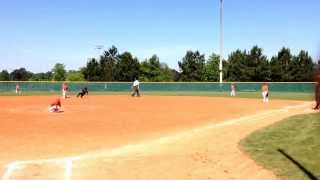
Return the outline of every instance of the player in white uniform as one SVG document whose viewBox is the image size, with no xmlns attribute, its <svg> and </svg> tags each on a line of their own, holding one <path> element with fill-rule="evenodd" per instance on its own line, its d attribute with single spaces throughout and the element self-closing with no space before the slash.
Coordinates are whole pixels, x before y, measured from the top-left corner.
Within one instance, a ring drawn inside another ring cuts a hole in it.
<svg viewBox="0 0 320 180">
<path fill-rule="evenodd" d="M 69 90 L 68 85 L 65 81 L 62 85 L 62 96 L 64 99 L 68 98 L 67 94 L 68 90 Z"/>
<path fill-rule="evenodd" d="M 231 90 L 230 95 L 232 96 L 236 96 L 236 87 L 234 83 L 231 83 L 230 90 Z"/>
<path fill-rule="evenodd" d="M 315 82 L 316 80 L 315 89 L 315 100 L 316 104 L 314 108 L 315 110 L 319 110 L 320 106 L 320 71 L 317 76 L 316 74 Z"/>
<path fill-rule="evenodd" d="M 263 102 L 269 102 L 269 88 L 267 83 L 263 83 L 261 87 L 262 96 L 263 98 Z"/>
<path fill-rule="evenodd" d="M 140 87 L 139 86 L 140 82 L 136 79 L 135 80 L 133 83 L 132 87 L 133 91 L 132 96 L 133 98 L 136 94 L 139 98 L 140 94 Z"/>
<path fill-rule="evenodd" d="M 16 94 L 21 94 L 21 89 L 19 84 L 16 84 Z"/>
</svg>

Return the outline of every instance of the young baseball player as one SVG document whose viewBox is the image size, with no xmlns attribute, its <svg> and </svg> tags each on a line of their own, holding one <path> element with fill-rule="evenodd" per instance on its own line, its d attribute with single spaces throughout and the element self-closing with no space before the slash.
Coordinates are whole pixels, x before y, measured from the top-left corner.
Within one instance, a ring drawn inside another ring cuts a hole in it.
<svg viewBox="0 0 320 180">
<path fill-rule="evenodd" d="M 59 98 L 56 99 L 51 103 L 49 108 L 49 112 L 61 112 L 61 102 Z"/>
<path fill-rule="evenodd" d="M 316 77 L 315 81 L 316 80 L 315 84 L 316 82 L 315 87 L 315 100 L 316 104 L 314 108 L 315 110 L 319 110 L 320 106 L 320 75 L 319 73 Z"/>
<path fill-rule="evenodd" d="M 15 91 L 16 89 L 16 94 L 21 94 L 21 92 L 20 85 L 18 84 L 16 84 L 16 88 Z"/>
<path fill-rule="evenodd" d="M 62 86 L 62 96 L 64 99 L 68 98 L 67 94 L 68 90 L 68 85 L 65 81 Z"/>
<path fill-rule="evenodd" d="M 269 100 L 269 96 L 268 98 L 269 94 L 269 90 L 268 85 L 267 83 L 263 83 L 261 87 L 262 96 L 263 98 L 263 102 L 268 102 Z"/>
<path fill-rule="evenodd" d="M 138 79 L 135 78 L 135 82 L 134 80 L 132 87 L 133 91 L 132 96 L 133 98 L 136 94 L 139 98 L 140 96 L 140 90 L 139 86 L 140 82 L 139 83 Z"/>
<path fill-rule="evenodd" d="M 235 96 L 236 94 L 236 87 L 235 83 L 231 83 L 230 88 L 230 92 L 231 90 L 230 94 L 231 96 Z"/>
<path fill-rule="evenodd" d="M 84 95 L 88 95 L 88 91 L 87 87 L 85 87 L 81 90 L 82 91 L 78 93 L 77 96 L 78 98 L 80 96 L 82 99 Z"/>
</svg>

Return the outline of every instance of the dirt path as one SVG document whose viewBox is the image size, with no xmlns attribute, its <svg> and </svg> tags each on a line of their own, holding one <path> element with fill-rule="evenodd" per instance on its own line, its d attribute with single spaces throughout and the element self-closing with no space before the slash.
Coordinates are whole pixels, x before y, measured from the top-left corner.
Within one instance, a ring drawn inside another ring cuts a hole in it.
<svg viewBox="0 0 320 180">
<path fill-rule="evenodd" d="M 271 124 L 286 117 L 302 113 L 311 112 L 309 103 L 302 106 L 289 107 L 278 110 L 273 110 L 254 116 L 249 116 L 192 130 L 188 132 L 177 134 L 173 136 L 159 140 L 155 140 L 151 142 L 122 149 L 123 151 L 109 157 L 92 159 L 88 161 L 79 161 L 74 167 L 73 177 L 76 179 L 93 179 L 97 174 L 104 179 L 160 179 L 179 179 L 183 180 L 188 179 L 266 179 L 277 179 L 272 172 L 266 170 L 259 166 L 245 154 L 239 150 L 238 144 L 241 139 L 256 130 Z M 91 171 L 83 171 L 90 167 L 98 167 Z"/>
</svg>

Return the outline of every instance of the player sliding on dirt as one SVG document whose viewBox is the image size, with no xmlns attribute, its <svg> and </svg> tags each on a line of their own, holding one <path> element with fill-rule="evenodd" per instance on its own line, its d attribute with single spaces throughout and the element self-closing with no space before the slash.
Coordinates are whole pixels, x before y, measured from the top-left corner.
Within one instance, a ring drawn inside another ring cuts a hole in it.
<svg viewBox="0 0 320 180">
<path fill-rule="evenodd" d="M 81 90 L 82 91 L 78 93 L 77 96 L 78 98 L 80 96 L 82 99 L 84 95 L 88 95 L 88 89 L 89 88 L 85 87 Z"/>
<path fill-rule="evenodd" d="M 51 103 L 49 108 L 49 112 L 62 112 L 61 107 L 61 102 L 59 98 L 58 98 L 53 102 Z"/>
</svg>

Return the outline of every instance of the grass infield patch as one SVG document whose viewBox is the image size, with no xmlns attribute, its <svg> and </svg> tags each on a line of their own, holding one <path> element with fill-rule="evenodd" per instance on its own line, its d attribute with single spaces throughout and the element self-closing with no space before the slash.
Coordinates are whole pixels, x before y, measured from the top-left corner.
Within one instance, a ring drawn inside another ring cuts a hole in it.
<svg viewBox="0 0 320 180">
<path fill-rule="evenodd" d="M 255 132 L 240 142 L 241 149 L 250 155 L 256 162 L 264 167 L 273 171 L 278 176 L 284 179 L 292 179 L 296 180 L 305 179 L 320 179 L 320 113 L 312 114 L 294 116 L 272 125 L 264 129 Z"/>
</svg>

